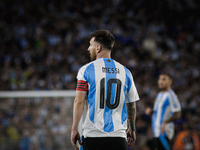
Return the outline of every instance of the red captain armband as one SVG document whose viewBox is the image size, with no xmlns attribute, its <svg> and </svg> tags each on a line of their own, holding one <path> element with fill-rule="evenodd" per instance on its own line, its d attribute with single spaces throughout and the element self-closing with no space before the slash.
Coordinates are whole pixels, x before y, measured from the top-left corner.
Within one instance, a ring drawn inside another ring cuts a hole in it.
<svg viewBox="0 0 200 150">
<path fill-rule="evenodd" d="M 88 83 L 86 81 L 78 80 L 77 83 L 76 91 L 83 91 L 87 92 L 88 90 Z"/>
</svg>

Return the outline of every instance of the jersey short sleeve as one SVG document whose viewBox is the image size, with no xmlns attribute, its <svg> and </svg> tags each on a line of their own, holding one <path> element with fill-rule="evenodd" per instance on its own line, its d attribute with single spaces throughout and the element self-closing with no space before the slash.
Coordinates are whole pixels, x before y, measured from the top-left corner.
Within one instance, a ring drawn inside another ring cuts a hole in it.
<svg viewBox="0 0 200 150">
<path fill-rule="evenodd" d="M 171 90 L 169 92 L 169 100 L 171 111 L 172 112 L 177 112 L 181 110 L 181 108 L 179 100 L 176 94 Z"/>
<path fill-rule="evenodd" d="M 126 103 L 134 102 L 138 100 L 139 100 L 139 96 L 134 82 L 132 75 L 129 70 L 125 68 L 126 72 L 126 84 L 127 88 L 126 97 Z"/>
<path fill-rule="evenodd" d="M 77 80 L 87 81 L 86 80 L 84 76 L 84 73 L 86 69 L 86 65 L 82 67 L 81 67 L 78 72 L 77 76 Z"/>
<path fill-rule="evenodd" d="M 87 93 L 88 87 L 88 83 L 85 78 L 85 73 L 86 67 L 88 65 L 86 65 L 82 67 L 81 67 L 78 72 L 77 77 L 77 84 L 76 91 L 86 91 Z"/>
</svg>

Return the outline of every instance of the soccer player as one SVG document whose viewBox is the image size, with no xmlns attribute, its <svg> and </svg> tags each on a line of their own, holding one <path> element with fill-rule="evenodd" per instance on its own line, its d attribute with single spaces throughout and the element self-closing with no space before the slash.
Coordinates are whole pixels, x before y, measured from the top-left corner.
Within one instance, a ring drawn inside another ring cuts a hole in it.
<svg viewBox="0 0 200 150">
<path fill-rule="evenodd" d="M 109 31 L 105 30 L 101 30 L 93 33 L 91 36 L 90 44 L 88 49 L 92 62 L 89 63 L 80 68 L 77 77 L 77 81 L 76 96 L 74 101 L 73 116 L 73 121 L 71 135 L 71 143 L 77 150 L 78 148 L 76 144 L 77 140 L 81 145 L 80 135 L 77 129 L 80 119 L 83 113 L 83 123 L 82 127 L 83 131 L 82 145 L 84 150 L 127 150 L 128 145 L 133 145 L 136 139 L 135 128 L 136 110 L 136 106 L 135 101 L 140 100 L 131 74 L 129 70 L 122 65 L 111 58 L 111 49 L 113 48 L 115 39 L 113 35 Z M 84 102 L 86 106 L 86 109 L 84 109 Z"/>
<path fill-rule="evenodd" d="M 167 73 L 163 73 L 159 75 L 158 83 L 158 87 L 160 90 L 155 100 L 153 111 L 152 124 L 152 130 L 153 128 L 155 150 L 169 150 L 170 148 L 170 141 L 172 138 L 174 134 L 174 125 L 173 121 L 177 120 L 181 115 L 181 107 L 178 99 L 176 95 L 172 89 L 171 88 L 172 83 L 172 79 L 170 75 Z"/>
</svg>

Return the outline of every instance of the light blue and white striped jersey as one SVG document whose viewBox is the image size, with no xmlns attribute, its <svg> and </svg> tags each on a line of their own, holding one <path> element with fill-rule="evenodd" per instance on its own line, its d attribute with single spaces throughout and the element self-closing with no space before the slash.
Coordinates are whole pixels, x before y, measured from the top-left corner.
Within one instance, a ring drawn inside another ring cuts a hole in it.
<svg viewBox="0 0 200 150">
<path fill-rule="evenodd" d="M 77 77 L 78 80 L 86 81 L 88 84 L 88 89 L 86 105 L 84 109 L 84 114 L 82 119 L 83 123 L 82 129 L 84 137 L 122 137 L 126 138 L 127 120 L 127 116 L 126 103 L 133 102 L 139 100 L 138 92 L 137 91 L 131 74 L 129 70 L 119 63 L 112 59 L 106 58 L 100 58 L 87 64 L 80 68 Z"/>
<path fill-rule="evenodd" d="M 166 92 L 159 92 L 155 100 L 153 111 L 154 109 L 154 111 L 152 119 L 152 126 L 154 137 L 160 137 L 161 133 L 161 126 L 164 120 L 166 120 L 170 118 L 173 114 L 175 112 L 181 111 L 181 108 L 180 103 L 176 95 L 172 89 L 171 89 Z M 165 128 L 165 132 L 168 138 L 171 140 L 174 134 L 174 123 L 172 122 L 167 124 L 166 124 Z"/>
</svg>

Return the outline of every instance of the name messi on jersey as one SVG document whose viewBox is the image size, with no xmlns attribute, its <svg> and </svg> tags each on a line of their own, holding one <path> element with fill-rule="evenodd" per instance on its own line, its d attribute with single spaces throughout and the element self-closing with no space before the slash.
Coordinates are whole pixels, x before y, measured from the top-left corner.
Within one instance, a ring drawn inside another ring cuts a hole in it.
<svg viewBox="0 0 200 150">
<path fill-rule="evenodd" d="M 118 68 L 112 68 L 102 67 L 102 72 L 105 73 L 112 73 L 113 75 L 113 73 L 117 74 L 121 73 L 120 72 Z"/>
</svg>

